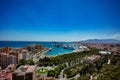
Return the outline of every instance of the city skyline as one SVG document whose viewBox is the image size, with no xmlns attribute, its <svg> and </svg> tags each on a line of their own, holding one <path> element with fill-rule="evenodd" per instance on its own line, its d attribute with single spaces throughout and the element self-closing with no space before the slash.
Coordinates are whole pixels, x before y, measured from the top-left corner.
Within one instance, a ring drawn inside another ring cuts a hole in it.
<svg viewBox="0 0 120 80">
<path fill-rule="evenodd" d="M 51 0 L 53 1 L 47 0 L 33 0 L 35 1 L 27 0 L 19 0 L 21 1 L 15 0 L 17 1 L 11 0 L 1 0 L 0 3 L 0 12 L 1 10 L 0 17 L 0 40 L 5 40 L 24 41 L 77 41 L 89 39 L 107 39 L 109 38 L 116 39 L 120 40 L 120 7 L 119 3 L 120 1 L 116 0 Z"/>
</svg>

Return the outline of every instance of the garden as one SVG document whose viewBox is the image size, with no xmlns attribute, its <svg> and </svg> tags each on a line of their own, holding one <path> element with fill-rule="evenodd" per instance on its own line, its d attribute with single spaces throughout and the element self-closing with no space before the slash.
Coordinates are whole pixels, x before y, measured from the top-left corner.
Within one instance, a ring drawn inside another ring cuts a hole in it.
<svg viewBox="0 0 120 80">
<path fill-rule="evenodd" d="M 36 73 L 39 74 L 43 74 L 48 73 L 48 69 L 46 68 L 40 68 L 36 70 Z"/>
</svg>

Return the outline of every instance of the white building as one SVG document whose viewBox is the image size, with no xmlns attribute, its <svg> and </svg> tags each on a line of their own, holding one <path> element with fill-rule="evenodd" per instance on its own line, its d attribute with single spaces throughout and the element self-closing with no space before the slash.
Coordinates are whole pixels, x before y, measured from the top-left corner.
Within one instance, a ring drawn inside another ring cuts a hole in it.
<svg viewBox="0 0 120 80">
<path fill-rule="evenodd" d="M 111 52 L 109 51 L 99 51 L 99 53 L 104 55 L 109 54 L 111 54 Z"/>
<path fill-rule="evenodd" d="M 25 59 L 26 61 L 28 54 L 28 50 L 23 50 L 21 51 L 22 55 L 22 59 Z"/>
<path fill-rule="evenodd" d="M 90 50 L 85 46 L 79 46 L 79 48 L 77 48 L 72 52 L 82 52 L 80 51 Z"/>
</svg>

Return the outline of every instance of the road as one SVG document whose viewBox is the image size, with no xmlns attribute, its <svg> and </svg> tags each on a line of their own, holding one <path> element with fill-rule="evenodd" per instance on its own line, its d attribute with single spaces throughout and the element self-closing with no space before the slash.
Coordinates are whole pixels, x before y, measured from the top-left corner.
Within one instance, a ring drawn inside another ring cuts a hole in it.
<svg viewBox="0 0 120 80">
<path fill-rule="evenodd" d="M 61 74 L 57 77 L 60 77 L 56 80 L 67 80 L 63 77 L 63 73 L 66 68 L 64 68 L 60 73 Z"/>
</svg>

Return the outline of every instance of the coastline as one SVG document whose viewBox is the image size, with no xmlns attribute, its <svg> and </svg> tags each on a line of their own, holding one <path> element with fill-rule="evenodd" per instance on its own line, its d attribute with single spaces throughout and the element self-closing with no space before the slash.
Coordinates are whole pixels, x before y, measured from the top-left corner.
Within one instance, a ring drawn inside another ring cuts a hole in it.
<svg viewBox="0 0 120 80">
<path fill-rule="evenodd" d="M 41 55 L 43 54 L 49 57 L 52 57 L 64 54 L 72 53 L 73 51 L 74 50 L 69 50 L 61 48 L 56 48 L 53 44 L 53 43 L 49 41 L 50 42 L 43 41 L 45 42 L 37 41 L 39 42 L 33 41 L 1 41 L 0 44 L 0 48 L 4 48 L 9 47 L 15 49 L 21 49 L 27 45 L 32 44 L 40 44 L 44 46 L 45 47 L 46 47 L 50 48 L 37 53 L 34 57 L 38 57 L 37 58 Z M 70 42 L 60 42 L 60 44 L 70 44 Z M 52 51 L 49 51 L 50 50 Z"/>
<path fill-rule="evenodd" d="M 61 55 L 73 53 L 73 52 L 74 51 L 70 52 L 58 53 L 58 55 L 49 55 L 47 54 L 48 57 L 52 57 L 61 56 Z"/>
<path fill-rule="evenodd" d="M 52 49 L 50 48 L 48 48 L 48 49 L 42 52 L 38 52 L 36 55 L 35 54 L 33 59 L 36 63 L 40 58 L 43 58 L 49 55 L 44 54 L 50 50 Z M 38 58 L 37 59 L 37 57 L 38 57 Z"/>
<path fill-rule="evenodd" d="M 46 54 L 46 53 L 53 48 L 48 48 L 48 49 L 38 54 L 43 55 L 49 56 Z"/>
</svg>

